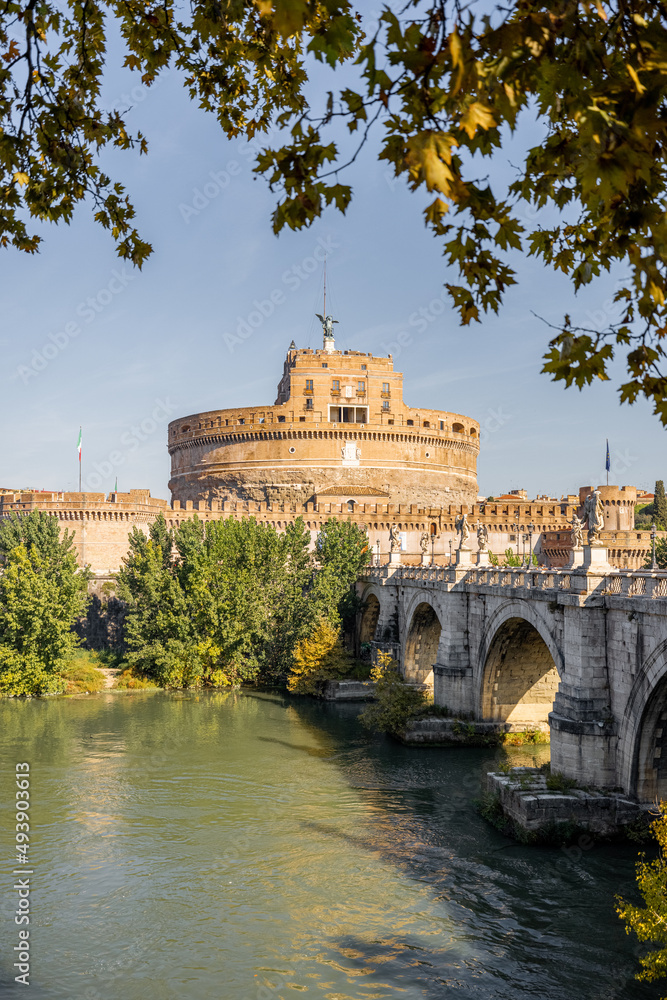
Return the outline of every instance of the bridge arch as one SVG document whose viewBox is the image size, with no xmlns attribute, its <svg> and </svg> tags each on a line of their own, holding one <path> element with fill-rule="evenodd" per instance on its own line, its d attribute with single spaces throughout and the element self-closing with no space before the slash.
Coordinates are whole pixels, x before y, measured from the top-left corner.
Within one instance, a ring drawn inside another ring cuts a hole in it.
<svg viewBox="0 0 667 1000">
<path fill-rule="evenodd" d="M 369 591 L 364 598 L 364 602 L 359 630 L 359 640 L 360 644 L 370 643 L 374 640 L 381 609 L 380 601 L 374 592 Z"/>
<path fill-rule="evenodd" d="M 637 676 L 628 698 L 619 733 L 618 752 L 618 772 L 625 792 L 635 795 L 641 801 L 667 800 L 667 639 L 648 656 Z"/>
<path fill-rule="evenodd" d="M 524 601 L 510 601 L 489 618 L 479 648 L 477 670 L 478 711 L 479 717 L 489 721 L 507 722 L 526 727 L 546 725 L 559 686 L 563 665 L 562 652 L 542 616 Z"/>
<path fill-rule="evenodd" d="M 433 685 L 433 667 L 437 661 L 438 651 L 442 629 L 440 619 L 430 600 L 430 595 L 419 594 L 413 601 L 406 617 L 407 630 L 403 653 L 403 675 L 406 682 Z"/>
</svg>

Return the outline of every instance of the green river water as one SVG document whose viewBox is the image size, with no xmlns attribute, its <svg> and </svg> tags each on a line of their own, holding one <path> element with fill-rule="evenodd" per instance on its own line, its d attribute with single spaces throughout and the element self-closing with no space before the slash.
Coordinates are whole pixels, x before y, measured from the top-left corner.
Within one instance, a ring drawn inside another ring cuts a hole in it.
<svg viewBox="0 0 667 1000">
<path fill-rule="evenodd" d="M 636 984 L 637 949 L 614 914 L 614 893 L 632 894 L 637 846 L 595 846 L 583 852 L 525 848 L 490 828 L 474 811 L 482 776 L 503 753 L 495 750 L 411 749 L 367 733 L 356 720 L 357 706 L 324 704 L 253 693 L 140 693 L 0 703 L 3 884 L 1 994 L 40 1000 L 292 1000 L 302 995 L 327 1000 L 474 998 L 592 1000 L 660 997 L 659 987 Z M 14 983 L 13 946 L 18 943 L 13 885 L 14 769 L 17 760 L 31 763 L 31 817 L 30 987 Z M 548 749 L 510 751 L 515 763 L 546 759 Z"/>
</svg>

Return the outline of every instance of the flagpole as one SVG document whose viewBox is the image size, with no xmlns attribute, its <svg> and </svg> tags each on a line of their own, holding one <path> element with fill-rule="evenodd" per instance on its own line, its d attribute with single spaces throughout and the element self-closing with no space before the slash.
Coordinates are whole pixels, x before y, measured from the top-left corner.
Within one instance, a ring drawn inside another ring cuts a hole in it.
<svg viewBox="0 0 667 1000">
<path fill-rule="evenodd" d="M 80 425 L 79 444 L 79 449 L 78 447 L 79 455 L 79 493 L 83 492 L 82 491 L 82 451 L 81 447 L 82 441 L 82 428 Z"/>
</svg>

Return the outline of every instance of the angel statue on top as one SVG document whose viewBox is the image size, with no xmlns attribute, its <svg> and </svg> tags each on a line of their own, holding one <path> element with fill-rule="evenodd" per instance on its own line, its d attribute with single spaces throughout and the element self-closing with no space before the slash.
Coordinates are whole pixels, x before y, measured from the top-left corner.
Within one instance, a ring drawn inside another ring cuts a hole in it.
<svg viewBox="0 0 667 1000">
<path fill-rule="evenodd" d="M 329 338 L 333 338 L 334 333 L 333 329 L 333 325 L 339 323 L 339 321 L 333 319 L 332 315 L 327 315 L 326 317 L 320 314 L 316 314 L 322 325 L 325 337 Z"/>
<path fill-rule="evenodd" d="M 459 549 L 463 548 L 470 535 L 469 525 L 468 524 L 466 514 L 459 514 L 455 520 L 455 528 L 460 537 L 459 538 Z"/>
</svg>

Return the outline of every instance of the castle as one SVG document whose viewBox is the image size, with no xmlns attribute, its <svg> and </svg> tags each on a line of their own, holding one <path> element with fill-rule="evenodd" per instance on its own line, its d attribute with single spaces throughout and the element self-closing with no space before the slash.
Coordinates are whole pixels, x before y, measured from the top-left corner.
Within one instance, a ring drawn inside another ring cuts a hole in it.
<svg viewBox="0 0 667 1000">
<path fill-rule="evenodd" d="M 88 565 L 101 583 L 116 573 L 128 548 L 128 535 L 134 526 L 145 532 L 160 513 L 172 528 L 194 515 L 203 520 L 253 517 L 280 530 L 300 516 L 313 539 L 329 516 L 353 520 L 366 530 L 375 562 L 388 559 L 390 528 L 399 529 L 402 561 L 408 564 L 427 560 L 446 565 L 456 545 L 455 516 L 464 512 L 472 529 L 479 523 L 487 528 L 489 551 L 501 555 L 509 548 L 518 553 L 532 547 L 542 565 L 565 566 L 572 548 L 571 521 L 591 487 L 582 487 L 579 495 L 528 501 L 523 491 L 480 503 L 477 486 L 480 424 L 461 414 L 408 406 L 403 399 L 403 374 L 394 371 L 392 359 L 359 352 L 335 350 L 332 317 L 325 317 L 323 349 L 299 349 L 291 342 L 274 404 L 196 413 L 169 423 L 168 447 L 171 458 L 171 502 L 151 497 L 148 490 L 131 490 L 127 493 L 0 492 L 0 517 L 40 509 L 56 517 L 73 535 L 79 562 Z M 633 530 L 637 491 L 632 487 L 600 487 L 605 522 L 601 537 L 613 566 L 639 569 L 651 548 L 650 532 Z"/>
<path fill-rule="evenodd" d="M 477 458 L 479 451 L 479 424 L 469 417 L 444 411 L 409 407 L 403 400 L 403 374 L 394 371 L 392 359 L 354 351 L 336 351 L 333 337 L 325 335 L 322 350 L 289 348 L 274 406 L 217 410 L 192 415 L 170 422 L 167 442 L 172 463 L 169 487 L 173 498 L 180 501 L 249 501 L 273 504 L 318 504 L 342 496 L 348 504 L 375 502 L 429 506 L 472 504 L 477 500 Z"/>
</svg>

